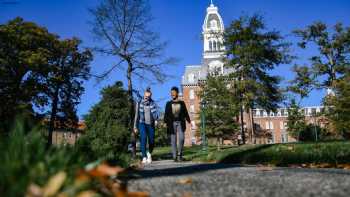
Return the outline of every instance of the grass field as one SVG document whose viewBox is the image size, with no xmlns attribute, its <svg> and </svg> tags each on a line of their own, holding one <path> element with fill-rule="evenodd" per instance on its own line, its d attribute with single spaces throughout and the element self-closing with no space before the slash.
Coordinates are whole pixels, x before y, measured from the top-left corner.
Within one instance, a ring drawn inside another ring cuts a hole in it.
<svg viewBox="0 0 350 197">
<path fill-rule="evenodd" d="M 186 147 L 184 151 L 184 159 L 188 161 L 216 162 L 223 163 L 250 164 L 259 164 L 279 166 L 284 166 L 304 164 L 313 164 L 317 165 L 320 164 L 332 167 L 336 167 L 342 164 L 350 164 L 350 141 L 333 141 L 331 142 L 307 143 L 272 144 L 262 145 L 246 145 L 238 147 L 223 147 L 221 150 L 217 150 L 216 146 L 209 146 L 207 151 L 203 151 L 201 146 Z M 167 159 L 171 159 L 171 151 L 170 147 L 164 147 L 162 148 L 158 148 L 154 151 L 153 156 L 155 160 Z"/>
</svg>

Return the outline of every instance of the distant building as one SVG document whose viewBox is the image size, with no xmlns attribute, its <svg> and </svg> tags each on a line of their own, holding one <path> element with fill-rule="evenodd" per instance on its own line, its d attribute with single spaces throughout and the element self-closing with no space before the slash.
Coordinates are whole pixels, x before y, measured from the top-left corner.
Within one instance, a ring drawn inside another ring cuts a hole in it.
<svg viewBox="0 0 350 197">
<path fill-rule="evenodd" d="M 79 121 L 77 127 L 73 127 L 69 128 L 65 127 L 61 127 L 57 121 L 55 124 L 55 130 L 53 131 L 52 138 L 52 143 L 55 145 L 74 145 L 81 135 L 83 135 L 86 128 L 85 122 L 83 121 Z"/>
<path fill-rule="evenodd" d="M 224 24 L 222 18 L 219 13 L 219 9 L 211 3 L 207 9 L 206 14 L 202 28 L 203 44 L 203 48 L 202 63 L 198 65 L 188 65 L 185 67 L 185 71 L 182 77 L 182 98 L 185 102 L 191 118 L 191 123 L 187 124 L 185 136 L 185 145 L 189 146 L 193 144 L 200 144 L 201 140 L 198 126 L 200 122 L 199 116 L 200 110 L 200 100 L 198 93 L 201 89 L 201 85 L 205 82 L 209 73 L 214 72 L 222 75 L 226 75 L 233 72 L 233 70 L 224 67 L 224 60 L 225 48 L 223 45 L 223 40 Z M 256 143 L 262 144 L 269 143 L 283 143 L 297 141 L 287 134 L 286 127 L 286 123 L 288 114 L 287 109 L 282 108 L 276 113 L 267 114 L 266 111 L 259 109 L 252 109 L 253 120 L 248 113 L 244 115 L 247 142 L 251 144 L 254 139 Z M 303 109 L 307 118 L 307 121 L 318 121 L 311 118 L 313 111 L 319 112 L 323 108 L 318 106 L 316 107 L 307 107 Z M 239 136 L 232 136 L 233 139 L 225 140 L 225 143 L 232 144 Z M 251 131 L 253 121 L 256 134 L 252 135 L 249 131 Z"/>
</svg>

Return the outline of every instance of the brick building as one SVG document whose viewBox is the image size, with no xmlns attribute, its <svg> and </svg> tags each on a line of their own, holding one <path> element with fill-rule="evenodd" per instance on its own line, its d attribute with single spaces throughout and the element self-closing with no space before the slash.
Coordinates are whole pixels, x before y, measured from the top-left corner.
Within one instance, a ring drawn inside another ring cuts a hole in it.
<svg viewBox="0 0 350 197">
<path fill-rule="evenodd" d="M 202 28 L 203 44 L 202 63 L 198 65 L 186 65 L 181 84 L 182 90 L 182 98 L 185 102 L 191 118 L 191 124 L 187 124 L 185 136 L 185 145 L 189 146 L 193 144 L 200 144 L 201 142 L 198 125 L 200 125 L 200 119 L 199 115 L 200 111 L 200 102 L 201 100 L 198 95 L 201 88 L 201 84 L 205 83 L 208 74 L 215 71 L 222 75 L 226 75 L 234 71 L 225 67 L 224 66 L 224 54 L 225 48 L 222 43 L 223 41 L 224 23 L 219 13 L 219 9 L 211 3 L 207 9 L 206 14 Z M 260 144 L 273 143 L 283 143 L 297 141 L 290 136 L 289 136 L 286 130 L 286 122 L 288 114 L 287 109 L 283 108 L 277 110 L 277 113 L 272 113 L 268 114 L 266 111 L 259 109 L 253 109 L 250 113 L 246 113 L 244 116 L 247 143 L 256 143 Z M 320 121 L 312 117 L 313 112 L 320 112 L 323 108 L 318 106 L 316 107 L 307 107 L 303 109 L 306 116 L 307 121 L 314 123 Z M 251 134 L 253 122 L 256 130 L 255 134 Z M 225 141 L 229 143 L 235 140 L 233 135 L 233 138 Z"/>
</svg>

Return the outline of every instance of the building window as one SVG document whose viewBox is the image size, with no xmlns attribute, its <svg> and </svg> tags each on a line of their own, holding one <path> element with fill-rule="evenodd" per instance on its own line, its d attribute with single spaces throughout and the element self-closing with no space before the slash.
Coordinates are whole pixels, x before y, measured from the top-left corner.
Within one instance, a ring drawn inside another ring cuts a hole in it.
<svg viewBox="0 0 350 197">
<path fill-rule="evenodd" d="M 271 144 L 275 143 L 275 134 L 272 130 L 271 132 L 271 135 L 268 139 L 268 143 Z"/>
<path fill-rule="evenodd" d="M 210 51 L 214 50 L 211 48 L 213 48 L 212 43 L 212 41 L 209 41 L 209 51 Z"/>
<path fill-rule="evenodd" d="M 263 117 L 264 115 L 264 111 L 262 110 L 260 110 L 260 116 Z"/>
<path fill-rule="evenodd" d="M 196 126 L 195 121 L 191 121 L 191 127 L 194 131 L 196 128 Z"/>
<path fill-rule="evenodd" d="M 281 142 L 283 143 L 287 143 L 288 141 L 288 134 L 284 133 L 282 134 L 281 135 Z"/>
<path fill-rule="evenodd" d="M 281 116 L 285 116 L 285 109 L 281 109 Z"/>
<path fill-rule="evenodd" d="M 271 121 L 267 121 L 265 127 L 266 125 L 266 129 L 274 129 L 273 124 L 273 122 Z"/>
<path fill-rule="evenodd" d="M 213 41 L 213 50 L 216 51 L 217 51 L 217 42 L 215 41 Z"/>
<path fill-rule="evenodd" d="M 281 130 L 285 129 L 284 124 L 284 122 L 282 121 L 280 121 L 280 128 Z"/>
<path fill-rule="evenodd" d="M 315 116 L 317 111 L 316 108 L 312 108 L 312 110 L 311 114 L 314 116 Z"/>
<path fill-rule="evenodd" d="M 195 94 L 193 89 L 190 89 L 189 93 L 189 97 L 191 100 L 195 99 Z"/>
<path fill-rule="evenodd" d="M 195 108 L 194 105 L 190 105 L 190 112 L 193 113 L 195 112 Z"/>
<path fill-rule="evenodd" d="M 190 83 L 194 83 L 195 77 L 196 76 L 192 73 L 188 75 L 188 80 Z"/>
</svg>

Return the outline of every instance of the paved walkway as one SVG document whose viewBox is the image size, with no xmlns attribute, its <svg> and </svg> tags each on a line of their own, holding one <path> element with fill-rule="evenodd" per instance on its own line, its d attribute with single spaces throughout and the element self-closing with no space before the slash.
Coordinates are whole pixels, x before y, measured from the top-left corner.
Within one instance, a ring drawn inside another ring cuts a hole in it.
<svg viewBox="0 0 350 197">
<path fill-rule="evenodd" d="M 244 167 L 236 165 L 222 164 L 204 164 L 184 162 L 185 163 L 175 163 L 169 160 L 157 161 L 144 167 L 144 169 L 137 172 L 130 177 L 128 187 L 130 191 L 148 191 L 153 196 L 163 196 L 167 197 L 180 196 L 218 197 L 222 196 L 257 197 L 282 197 L 286 196 L 295 197 L 308 196 L 327 197 L 331 196 L 346 197 L 350 196 L 350 170 L 326 169 L 308 169 L 286 168 L 273 168 L 250 166 L 252 167 Z"/>
</svg>

